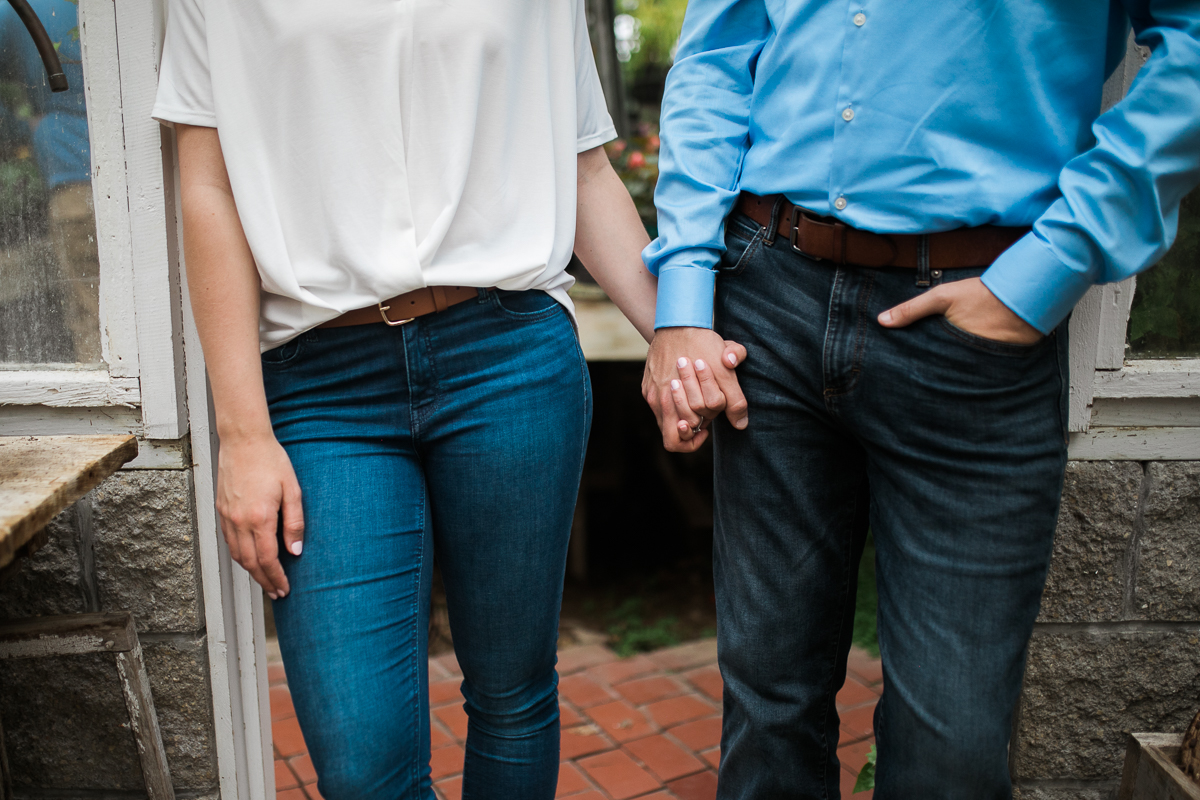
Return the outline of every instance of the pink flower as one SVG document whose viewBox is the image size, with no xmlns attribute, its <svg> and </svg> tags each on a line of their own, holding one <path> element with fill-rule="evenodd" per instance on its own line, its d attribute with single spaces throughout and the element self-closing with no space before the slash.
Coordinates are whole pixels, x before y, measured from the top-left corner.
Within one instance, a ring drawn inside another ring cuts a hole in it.
<svg viewBox="0 0 1200 800">
<path fill-rule="evenodd" d="M 630 154 L 628 161 L 628 166 L 633 169 L 638 169 L 644 167 L 646 164 L 646 160 L 643 153 L 640 151 L 635 151 Z"/>
<path fill-rule="evenodd" d="M 658 135 L 651 135 L 648 140 L 647 144 L 649 149 L 653 152 L 657 152 L 660 147 L 660 139 Z"/>
</svg>

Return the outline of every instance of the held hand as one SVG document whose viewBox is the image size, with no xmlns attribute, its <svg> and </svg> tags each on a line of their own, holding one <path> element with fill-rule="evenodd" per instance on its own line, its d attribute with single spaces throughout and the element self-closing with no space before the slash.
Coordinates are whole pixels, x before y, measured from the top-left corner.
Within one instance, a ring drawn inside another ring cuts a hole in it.
<svg viewBox="0 0 1200 800">
<path fill-rule="evenodd" d="M 224 536 L 233 559 L 250 573 L 274 600 L 288 595 L 290 587 L 279 560 L 277 537 L 277 527 L 282 508 L 284 545 L 295 556 L 301 555 L 304 527 L 300 489 L 288 456 L 272 435 L 256 438 L 221 442 L 219 456 L 217 507 Z"/>
<path fill-rule="evenodd" d="M 745 358 L 745 349 L 738 344 L 724 341 L 713 331 L 701 328 L 664 328 L 656 333 L 647 358 L 642 387 L 644 397 L 654 412 L 663 435 L 664 448 L 674 452 L 695 452 L 709 436 L 706 425 L 724 410 L 735 428 L 744 429 L 748 423 L 746 402 L 738 384 L 733 368 Z M 702 428 L 693 434 L 693 428 Z"/>
<path fill-rule="evenodd" d="M 1020 318 L 1006 306 L 976 277 L 942 284 L 915 298 L 881 313 L 877 319 L 883 327 L 896 328 L 904 327 L 926 316 L 941 314 L 953 325 L 971 334 L 994 341 L 1024 345 L 1035 344 L 1044 335 Z"/>
</svg>

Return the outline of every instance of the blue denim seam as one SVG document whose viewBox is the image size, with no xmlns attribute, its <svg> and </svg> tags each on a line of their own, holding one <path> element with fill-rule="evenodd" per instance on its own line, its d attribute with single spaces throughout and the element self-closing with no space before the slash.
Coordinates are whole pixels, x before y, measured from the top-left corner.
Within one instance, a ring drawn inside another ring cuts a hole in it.
<svg viewBox="0 0 1200 800">
<path fill-rule="evenodd" d="M 421 493 L 419 524 L 421 538 L 417 556 L 417 590 L 413 600 L 413 640 L 420 643 L 422 621 L 421 608 L 422 597 L 426 591 L 432 589 L 422 584 L 425 560 L 428 493 L 423 463 L 420 471 Z M 412 787 L 415 793 L 415 800 L 421 800 L 421 771 L 429 766 L 429 762 L 416 757 L 413 761 Z M 413 679 L 416 686 L 420 687 L 420 672 L 423 666 L 427 670 L 428 651 L 426 647 L 426 653 L 417 652 L 413 662 Z M 416 729 L 422 731 L 422 702 L 413 703 Z M 418 448 L 416 455 L 417 462 L 421 464 L 421 456 Z M 418 742 L 418 749 L 422 751 L 424 743 Z M 427 628 L 430 621 L 426 618 L 423 623 Z"/>
<path fill-rule="evenodd" d="M 960 328 L 952 323 L 943 315 L 938 315 L 939 322 L 944 330 L 963 343 L 982 351 L 996 355 L 1017 356 L 1024 356 L 1035 352 L 1045 345 L 1051 336 L 1047 336 L 1031 345 L 1024 345 L 991 340 L 971 333 Z"/>
<path fill-rule="evenodd" d="M 833 346 L 836 339 L 837 327 L 836 299 L 839 295 L 845 281 L 845 273 L 843 269 L 837 268 L 830 292 L 829 309 L 827 314 L 822 351 L 822 396 L 826 408 L 831 414 L 836 413 L 833 402 L 834 394 L 830 390 L 833 376 L 830 371 L 830 366 L 833 362 L 832 353 Z"/>
</svg>

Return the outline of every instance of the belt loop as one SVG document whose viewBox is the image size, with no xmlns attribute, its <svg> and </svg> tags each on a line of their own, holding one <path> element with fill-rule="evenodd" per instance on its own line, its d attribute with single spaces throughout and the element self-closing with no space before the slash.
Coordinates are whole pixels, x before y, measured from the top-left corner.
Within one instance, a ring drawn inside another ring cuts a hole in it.
<svg viewBox="0 0 1200 800">
<path fill-rule="evenodd" d="M 785 199 L 784 195 L 779 194 L 774 201 L 766 234 L 763 242 L 766 247 L 773 247 L 779 223 L 779 218 Z"/>
<path fill-rule="evenodd" d="M 929 287 L 932 282 L 931 278 L 929 237 L 928 234 L 922 234 L 918 236 L 917 245 L 917 271 L 916 286 L 921 287 Z"/>
</svg>

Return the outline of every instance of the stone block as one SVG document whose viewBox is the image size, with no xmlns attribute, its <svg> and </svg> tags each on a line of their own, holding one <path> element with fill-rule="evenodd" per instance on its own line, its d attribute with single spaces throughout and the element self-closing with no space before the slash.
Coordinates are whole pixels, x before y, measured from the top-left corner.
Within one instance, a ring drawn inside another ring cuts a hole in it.
<svg viewBox="0 0 1200 800">
<path fill-rule="evenodd" d="M 77 544 L 76 513 L 73 505 L 55 517 L 47 526 L 48 541 L 31 556 L 21 559 L 0 586 L 0 619 L 14 619 L 32 616 L 80 613 L 85 612 Z"/>
<path fill-rule="evenodd" d="M 1038 621 L 1049 622 L 1109 621 L 1121 619 L 1124 591 L 1125 554 L 1134 529 L 1143 479 L 1143 468 L 1136 462 L 1076 462 L 1068 463 L 1052 559 Z"/>
<path fill-rule="evenodd" d="M 1120 782 L 1103 782 L 1081 783 L 1054 782 L 1049 785 L 1014 785 L 1013 800 L 1113 800 Z"/>
<path fill-rule="evenodd" d="M 113 655 L 97 654 L 0 662 L 0 709 L 15 789 L 58 794 L 76 791 L 143 791 L 144 784 Z M 177 790 L 206 791 L 216 784 L 215 746 L 204 639 L 143 642 L 143 649 L 173 782 Z"/>
<path fill-rule="evenodd" d="M 1200 462 L 1152 462 L 1149 467 L 1149 491 L 1144 513 L 1144 530 L 1142 535 L 1134 595 L 1134 614 L 1144 619 L 1161 620 L 1200 620 L 1200 519 Z"/>
<path fill-rule="evenodd" d="M 190 472 L 177 470 L 121 471 L 95 489 L 94 533 L 96 567 L 102 611 L 132 611 L 140 632 L 196 632 L 203 627 L 198 576 L 197 551 L 191 497 Z"/>
<path fill-rule="evenodd" d="M 1120 777 L 1128 734 L 1134 731 L 1184 731 L 1200 702 L 1200 629 L 1133 631 L 1116 632 L 1077 631 L 1073 632 L 1036 631 L 1032 639 L 1019 713 L 1014 776 L 1019 779 L 1112 780 Z"/>
</svg>

